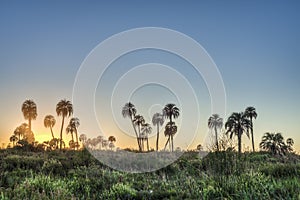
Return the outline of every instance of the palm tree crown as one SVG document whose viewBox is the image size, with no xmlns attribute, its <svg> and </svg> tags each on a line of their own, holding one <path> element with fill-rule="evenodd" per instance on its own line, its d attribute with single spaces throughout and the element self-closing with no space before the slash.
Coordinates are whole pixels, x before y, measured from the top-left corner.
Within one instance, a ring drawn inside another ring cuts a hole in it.
<svg viewBox="0 0 300 200">
<path fill-rule="evenodd" d="M 247 119 L 243 112 L 237 113 L 238 112 L 234 112 L 228 119 L 226 123 L 225 124 L 225 128 L 227 129 L 226 134 L 230 133 L 230 137 L 231 139 L 233 135 L 236 135 L 238 138 L 238 152 L 241 153 L 241 144 L 242 134 L 245 133 L 249 138 L 249 130 L 251 126 L 251 123 L 249 119 Z"/>
<path fill-rule="evenodd" d="M 164 108 L 163 111 L 163 115 L 170 120 L 171 123 L 172 121 L 172 116 L 174 119 L 178 118 L 180 113 L 179 112 L 179 108 L 177 108 L 175 104 L 169 103 L 171 104 L 167 104 Z"/>
<path fill-rule="evenodd" d="M 53 140 L 55 138 L 53 132 L 52 128 L 53 128 L 56 122 L 55 118 L 53 118 L 55 117 L 51 115 L 47 115 L 46 117 L 45 115 L 44 121 L 44 125 L 47 129 L 49 127 L 51 131 L 52 137 Z"/>
<path fill-rule="evenodd" d="M 22 109 L 21 109 L 23 113 L 25 119 L 28 120 L 29 132 L 31 132 L 31 120 L 35 120 L 37 116 L 37 106 L 33 100 L 26 100 L 22 105 Z"/>
</svg>

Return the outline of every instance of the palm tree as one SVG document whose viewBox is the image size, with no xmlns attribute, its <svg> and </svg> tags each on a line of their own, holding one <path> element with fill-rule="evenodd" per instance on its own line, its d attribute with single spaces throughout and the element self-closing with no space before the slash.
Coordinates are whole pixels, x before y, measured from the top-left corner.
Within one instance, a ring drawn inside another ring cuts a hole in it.
<svg viewBox="0 0 300 200">
<path fill-rule="evenodd" d="M 55 118 L 53 118 L 55 117 L 51 115 L 47 115 L 46 117 L 45 115 L 44 121 L 44 125 L 47 129 L 49 126 L 52 135 L 52 139 L 53 139 L 55 138 L 53 132 L 52 128 L 53 128 L 56 122 Z"/>
<path fill-rule="evenodd" d="M 260 148 L 261 148 L 270 152 L 275 155 L 278 154 L 280 155 L 285 154 L 286 146 L 284 142 L 284 139 L 281 133 L 272 133 L 266 132 L 268 133 L 265 133 L 260 144 Z"/>
<path fill-rule="evenodd" d="M 134 124 L 134 119 L 137 111 L 136 110 L 135 106 L 131 102 L 127 102 L 129 103 L 126 103 L 122 109 L 122 114 L 124 118 L 127 117 L 129 117 L 131 121 L 134 131 L 136 136 L 139 149 L 141 152 L 141 145 L 140 143 L 138 134 L 136 128 Z"/>
<path fill-rule="evenodd" d="M 71 138 L 73 139 L 71 139 L 74 143 L 74 135 L 73 134 L 75 131 L 74 127 L 70 124 L 66 127 L 66 133 L 69 134 L 70 133 L 71 134 Z"/>
<path fill-rule="evenodd" d="M 168 136 L 168 139 L 165 145 L 164 150 L 165 150 L 168 143 L 169 143 L 169 147 L 170 151 L 173 151 L 173 144 L 172 139 L 175 134 L 176 134 L 177 130 L 177 125 L 176 127 L 175 122 L 168 122 L 165 127 L 165 129 L 164 133 L 167 138 Z M 171 145 L 172 142 L 172 147 Z"/>
<path fill-rule="evenodd" d="M 140 147 L 140 149 L 138 150 L 142 151 L 142 147 L 141 136 L 141 127 L 145 122 L 144 117 L 140 115 L 137 115 L 135 116 L 133 121 L 134 125 L 138 127 L 138 139 Z"/>
<path fill-rule="evenodd" d="M 250 121 L 245 115 L 243 112 L 237 113 L 238 112 L 234 112 L 227 120 L 227 121 L 225 124 L 225 128 L 227 129 L 226 134 L 230 133 L 230 137 L 231 139 L 233 135 L 236 135 L 238 138 L 238 152 L 241 153 L 242 139 L 242 134 L 245 133 L 249 138 L 249 133 L 248 131 L 251 126 L 251 122 Z"/>
<path fill-rule="evenodd" d="M 18 141 L 18 137 L 16 135 L 12 135 L 10 138 L 10 142 L 14 143 L 13 144 L 13 146 L 15 146 L 15 142 Z"/>
<path fill-rule="evenodd" d="M 22 105 L 22 111 L 25 119 L 28 120 L 29 131 L 30 133 L 32 132 L 31 125 L 31 121 L 36 119 L 37 115 L 37 107 L 34 101 L 32 100 L 26 100 Z"/>
<path fill-rule="evenodd" d="M 149 146 L 148 133 L 149 135 L 152 131 L 152 129 L 150 125 L 150 124 L 146 123 L 142 125 L 142 132 L 147 143 L 147 151 L 149 151 Z"/>
<path fill-rule="evenodd" d="M 75 146 L 78 150 L 79 145 L 78 140 L 78 128 L 80 124 L 79 119 L 77 118 L 71 118 L 70 123 L 69 121 L 69 125 L 73 128 L 75 134 L 76 140 Z"/>
<path fill-rule="evenodd" d="M 28 131 L 28 124 L 26 123 L 22 123 L 21 125 L 17 127 L 14 131 L 14 135 L 18 136 L 18 141 L 20 141 L 22 136 L 22 139 L 23 139 L 25 135 Z"/>
<path fill-rule="evenodd" d="M 56 111 L 58 116 L 62 116 L 62 122 L 60 134 L 60 140 L 62 141 L 62 135 L 64 123 L 65 117 L 70 117 L 73 113 L 73 106 L 71 102 L 64 99 L 65 100 L 61 100 L 56 106 Z M 61 141 L 60 144 L 60 151 L 62 148 L 62 143 Z"/>
<path fill-rule="evenodd" d="M 157 126 L 157 131 L 156 146 L 156 151 L 158 151 L 159 141 L 159 126 L 162 126 L 164 122 L 164 117 L 163 115 L 159 113 L 155 113 L 152 118 L 152 124 L 155 126 Z"/>
<path fill-rule="evenodd" d="M 292 138 L 288 138 L 286 141 L 286 145 L 287 149 L 288 152 L 292 152 L 293 150 L 292 146 L 294 145 L 294 140 Z"/>
<path fill-rule="evenodd" d="M 87 140 L 87 136 L 85 134 L 81 134 L 79 137 L 79 141 L 83 144 L 81 145 L 85 145 L 85 144 Z"/>
<path fill-rule="evenodd" d="M 250 118 L 251 126 L 250 130 L 251 130 L 252 145 L 253 153 L 255 150 L 254 142 L 253 127 L 253 118 L 256 119 L 257 117 L 256 109 L 253 107 L 247 107 L 245 110 L 245 115 L 249 120 Z"/>
<path fill-rule="evenodd" d="M 223 119 L 218 116 L 220 115 L 216 114 L 213 114 L 208 120 L 208 126 L 210 129 L 214 129 L 215 133 L 216 146 L 217 150 L 218 151 L 219 151 L 218 138 L 218 134 L 217 129 L 221 129 L 223 125 Z"/>
<path fill-rule="evenodd" d="M 180 113 L 179 112 L 179 108 L 177 108 L 175 104 L 170 103 L 166 105 L 165 106 L 163 109 L 163 113 L 164 117 L 169 119 L 170 120 L 169 122 L 169 126 L 171 126 L 173 125 L 172 120 L 172 116 L 175 119 L 179 117 Z M 171 142 L 172 146 L 172 152 L 173 150 L 173 137 L 175 133 L 170 135 L 170 139 L 167 141 Z M 177 131 L 177 125 L 176 127 L 176 133 Z M 172 127 L 170 128 L 172 131 Z"/>
<path fill-rule="evenodd" d="M 114 142 L 116 142 L 116 138 L 113 136 L 109 136 L 108 141 L 110 142 L 109 144 L 110 150 L 111 148 L 111 151 L 114 146 Z"/>
</svg>

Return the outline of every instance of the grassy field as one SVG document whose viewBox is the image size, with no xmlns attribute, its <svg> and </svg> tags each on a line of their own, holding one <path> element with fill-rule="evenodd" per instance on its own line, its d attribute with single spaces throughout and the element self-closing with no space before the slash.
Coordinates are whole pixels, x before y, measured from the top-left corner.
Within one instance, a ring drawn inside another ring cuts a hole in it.
<svg viewBox="0 0 300 200">
<path fill-rule="evenodd" d="M 205 158 L 200 158 L 198 152 L 187 152 L 178 160 L 174 163 L 157 171 L 148 173 L 126 173 L 113 170 L 103 165 L 89 154 L 87 150 L 73 151 L 40 151 L 25 151 L 21 149 L 8 149 L 0 151 L 0 199 L 125 199 L 300 199 L 300 156 L 293 154 L 285 156 L 276 156 L 263 152 L 239 154 L 231 151 L 210 153 Z"/>
</svg>

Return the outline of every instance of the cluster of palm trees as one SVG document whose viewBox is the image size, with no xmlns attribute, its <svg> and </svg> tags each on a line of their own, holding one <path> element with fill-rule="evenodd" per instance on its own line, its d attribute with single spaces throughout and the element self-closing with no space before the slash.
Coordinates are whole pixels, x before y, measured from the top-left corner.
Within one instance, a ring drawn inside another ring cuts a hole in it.
<svg viewBox="0 0 300 200">
<path fill-rule="evenodd" d="M 62 117 L 62 122 L 60 132 L 60 137 L 56 138 L 53 132 L 53 128 L 56 123 L 56 121 L 53 115 L 46 115 L 44 119 L 44 125 L 46 128 L 50 128 L 51 135 L 52 139 L 49 141 L 44 143 L 49 146 L 53 149 L 59 149 L 61 150 L 64 145 L 65 148 L 65 143 L 63 140 L 63 134 L 65 119 L 72 116 L 73 112 L 73 106 L 71 102 L 64 99 L 59 101 L 56 107 L 56 111 L 57 115 Z M 34 140 L 34 135 L 32 131 L 32 127 L 31 122 L 37 118 L 37 107 L 36 103 L 32 100 L 26 100 L 22 105 L 22 110 L 24 118 L 28 120 L 28 125 L 27 123 L 23 123 L 15 129 L 14 134 L 10 137 L 10 141 L 15 145 L 17 141 L 25 141 L 29 143 L 29 144 L 33 144 L 35 139 Z M 79 119 L 73 116 L 70 120 L 66 129 L 66 134 L 71 134 L 72 140 L 69 141 L 69 147 L 72 149 L 78 149 L 80 146 L 78 140 L 78 127 L 80 124 Z M 75 139 L 73 138 L 75 133 Z"/>
<path fill-rule="evenodd" d="M 93 150 L 98 149 L 102 150 L 106 150 L 109 147 L 111 151 L 115 147 L 114 143 L 116 142 L 116 138 L 113 136 L 109 136 L 108 140 L 107 138 L 106 140 L 103 136 L 99 136 L 94 138 L 86 138 L 88 137 L 84 134 L 81 134 L 79 137 L 79 141 L 83 143 L 85 147 L 86 147 Z"/>
<path fill-rule="evenodd" d="M 233 136 L 236 136 L 238 141 L 238 152 L 241 153 L 242 141 L 242 135 L 245 134 L 250 138 L 250 134 L 251 134 L 252 144 L 252 148 L 254 152 L 255 150 L 254 140 L 253 129 L 253 119 L 256 119 L 257 117 L 256 109 L 253 107 L 247 107 L 244 112 L 235 112 L 230 115 L 227 120 L 225 124 L 225 128 L 226 132 L 225 133 L 230 135 L 231 140 Z M 218 129 L 219 131 L 222 129 L 223 125 L 223 119 L 217 114 L 213 114 L 208 120 L 208 126 L 209 128 L 214 130 L 215 134 L 216 149 L 219 151 L 218 136 Z"/>
<path fill-rule="evenodd" d="M 167 118 L 171 121 L 166 124 L 164 134 L 168 139 L 165 145 L 164 150 L 169 143 L 170 152 L 174 150 L 174 144 L 173 140 L 174 136 L 177 132 L 177 127 L 175 123 L 172 119 L 179 118 L 179 110 L 175 104 L 169 103 L 163 108 L 162 113 L 155 113 L 152 118 L 152 124 L 157 127 L 156 150 L 157 152 L 159 149 L 159 140 L 160 128 L 164 123 L 164 119 Z M 145 151 L 145 142 L 147 146 L 147 151 L 151 150 L 150 149 L 148 136 L 152 131 L 151 125 L 148 123 L 146 123 L 144 118 L 142 115 L 138 114 L 134 104 L 129 102 L 123 106 L 122 110 L 122 114 L 124 118 L 128 117 L 130 120 L 136 136 L 138 148 L 140 152 Z"/>
<path fill-rule="evenodd" d="M 275 155 L 284 155 L 289 152 L 292 152 L 293 150 L 292 145 L 293 147 L 294 142 L 292 138 L 288 138 L 285 144 L 284 139 L 281 133 L 272 133 L 266 132 L 268 133 L 265 133 L 260 144 L 260 148 L 264 150 L 268 151 Z"/>
</svg>

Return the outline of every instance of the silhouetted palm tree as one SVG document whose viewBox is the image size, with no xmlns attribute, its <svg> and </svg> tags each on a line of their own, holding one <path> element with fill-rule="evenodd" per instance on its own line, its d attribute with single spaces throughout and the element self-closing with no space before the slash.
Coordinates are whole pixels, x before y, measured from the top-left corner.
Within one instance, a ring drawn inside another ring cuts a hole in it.
<svg viewBox="0 0 300 200">
<path fill-rule="evenodd" d="M 145 122 L 144 117 L 140 115 L 136 115 L 134 118 L 133 123 L 134 121 L 134 125 L 138 127 L 138 139 L 141 149 L 139 149 L 141 152 L 142 148 L 141 133 L 141 127 Z"/>
<path fill-rule="evenodd" d="M 227 120 L 226 124 L 225 122 L 226 134 L 230 133 L 230 137 L 231 139 L 233 135 L 236 135 L 238 138 L 238 152 L 241 153 L 242 135 L 244 132 L 249 138 L 249 134 L 248 130 L 250 129 L 251 125 L 251 123 L 249 119 L 245 116 L 243 112 L 238 113 L 234 112 Z"/>
<path fill-rule="evenodd" d="M 216 143 L 217 151 L 219 151 L 218 138 L 218 134 L 217 129 L 221 129 L 223 125 L 223 119 L 218 116 L 220 115 L 216 114 L 213 114 L 208 120 L 208 126 L 210 129 L 214 129 L 215 133 L 215 139 Z"/>
<path fill-rule="evenodd" d="M 113 136 L 109 136 L 108 141 L 110 142 L 109 145 L 110 149 L 112 150 L 114 146 L 114 142 L 116 142 L 116 138 Z"/>
<path fill-rule="evenodd" d="M 179 108 L 177 108 L 175 104 L 170 103 L 166 105 L 165 106 L 163 109 L 163 113 L 164 117 L 169 119 L 170 121 L 169 126 L 172 126 L 173 124 L 172 118 L 176 119 L 177 118 L 178 118 L 180 114 L 179 112 Z M 170 137 L 171 138 L 167 141 L 171 142 L 172 145 L 172 152 L 174 148 L 173 147 L 174 146 L 173 143 L 173 138 L 174 134 L 171 134 Z M 176 133 L 177 131 L 177 125 L 176 127 Z M 171 128 L 172 130 L 172 127 Z"/>
<path fill-rule="evenodd" d="M 164 150 L 165 150 L 168 143 L 169 143 L 169 147 L 170 151 L 173 151 L 173 142 L 172 140 L 174 139 L 172 139 L 175 134 L 176 134 L 177 130 L 177 125 L 176 127 L 175 122 L 168 122 L 165 127 L 165 129 L 164 133 L 167 138 L 168 136 L 168 139 L 165 145 Z"/>
<path fill-rule="evenodd" d="M 60 140 L 62 141 L 62 136 L 64 123 L 65 117 L 70 117 L 73 113 L 73 106 L 71 102 L 64 99 L 65 100 L 61 100 L 56 106 L 56 111 L 58 116 L 62 116 L 62 122 L 60 134 Z M 60 151 L 62 148 L 62 143 L 61 141 L 60 144 Z"/>
<path fill-rule="evenodd" d="M 56 138 L 54 136 L 54 134 L 52 128 L 53 128 L 56 122 L 55 118 L 51 115 L 47 115 L 46 117 L 45 115 L 44 121 L 44 125 L 47 129 L 49 126 L 52 135 L 52 139 Z"/>
<path fill-rule="evenodd" d="M 20 142 L 21 138 L 23 139 L 25 135 L 29 130 L 28 125 L 27 123 L 22 123 L 21 125 L 17 127 L 14 131 L 14 136 L 15 134 L 18 138 L 18 142 L 19 140 Z"/>
<path fill-rule="evenodd" d="M 149 151 L 149 142 L 148 135 L 152 132 L 152 128 L 151 128 L 150 124 L 146 123 L 142 125 L 142 132 L 147 143 L 147 151 Z"/>
<path fill-rule="evenodd" d="M 127 117 L 129 117 L 131 121 L 134 131 L 136 136 L 139 149 L 141 152 L 141 145 L 139 139 L 139 138 L 134 122 L 135 116 L 137 111 L 136 110 L 135 106 L 131 102 L 127 102 L 129 103 L 126 103 L 124 107 L 122 109 L 122 114 L 124 118 Z"/>
<path fill-rule="evenodd" d="M 253 119 L 256 119 L 257 117 L 256 109 L 253 107 L 247 107 L 245 110 L 245 115 L 249 120 L 250 118 L 251 126 L 250 130 L 251 130 L 252 145 L 253 153 L 255 150 L 254 141 L 253 126 Z"/>
<path fill-rule="evenodd" d="M 154 126 L 157 126 L 157 131 L 156 146 L 156 151 L 158 151 L 159 141 L 159 126 L 162 126 L 164 122 L 164 117 L 163 115 L 159 113 L 155 113 L 152 118 L 152 122 Z"/>
<path fill-rule="evenodd" d="M 294 140 L 292 138 L 288 138 L 286 141 L 286 147 L 288 148 L 286 148 L 288 152 L 292 152 L 293 150 L 292 146 L 294 145 Z"/>
<path fill-rule="evenodd" d="M 31 121 L 36 119 L 37 115 L 37 107 L 34 101 L 32 100 L 26 100 L 22 105 L 22 111 L 25 119 L 28 120 L 29 131 L 31 134 L 32 130 L 31 125 Z"/>
<path fill-rule="evenodd" d="M 81 145 L 85 145 L 85 144 L 87 140 L 87 136 L 85 134 L 81 134 L 79 137 L 79 141 L 83 144 Z"/>
<path fill-rule="evenodd" d="M 12 135 L 9 140 L 11 140 L 9 141 L 13 143 L 13 145 L 14 147 L 17 140 L 18 142 L 18 137 L 16 135 Z"/>
<path fill-rule="evenodd" d="M 272 133 L 266 132 L 268 133 L 265 133 L 260 144 L 260 148 L 261 148 L 270 152 L 275 155 L 275 154 L 279 154 L 280 155 L 285 154 L 286 148 L 286 146 L 284 142 L 284 139 L 281 133 Z"/>
<path fill-rule="evenodd" d="M 76 139 L 75 146 L 78 150 L 79 145 L 78 140 L 78 128 L 80 124 L 80 122 L 78 118 L 71 118 L 70 122 L 69 123 L 70 126 L 73 127 Z"/>
<path fill-rule="evenodd" d="M 73 133 L 75 133 L 75 129 L 74 126 L 70 125 L 72 124 L 67 124 L 69 125 L 66 127 L 66 133 L 69 134 L 70 133 L 71 134 L 71 138 L 72 138 L 69 143 L 70 144 L 71 143 L 72 143 L 72 147 L 69 145 L 71 149 L 72 148 L 74 147 L 74 138 Z"/>
</svg>

